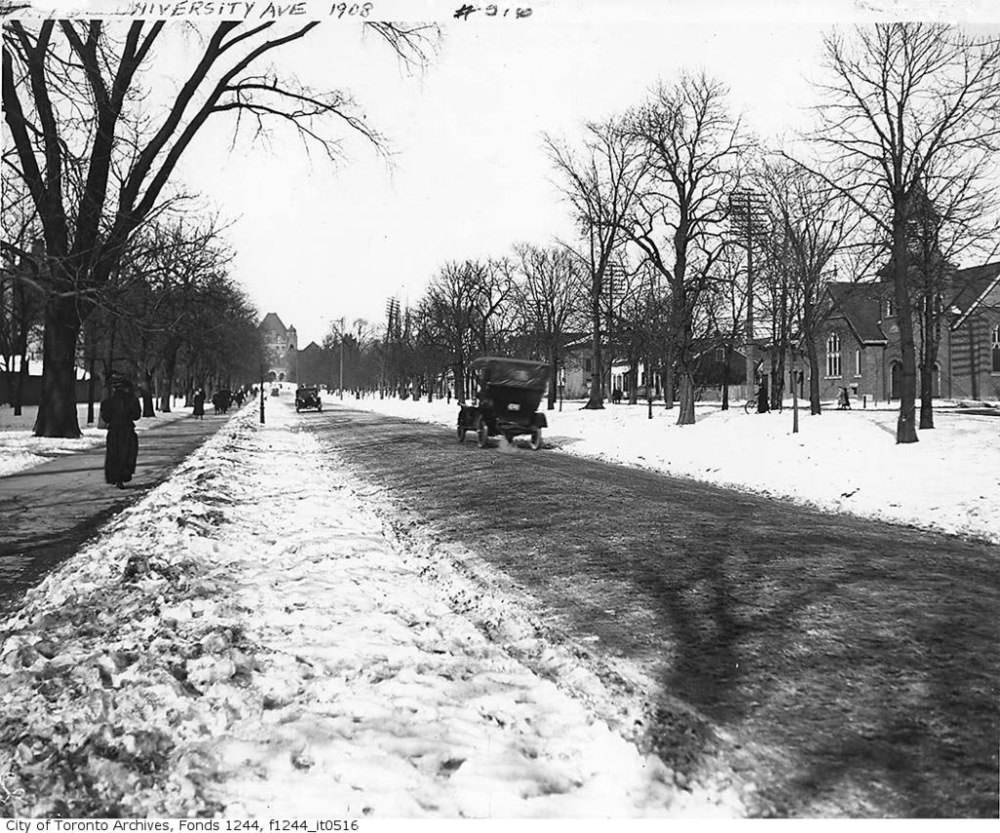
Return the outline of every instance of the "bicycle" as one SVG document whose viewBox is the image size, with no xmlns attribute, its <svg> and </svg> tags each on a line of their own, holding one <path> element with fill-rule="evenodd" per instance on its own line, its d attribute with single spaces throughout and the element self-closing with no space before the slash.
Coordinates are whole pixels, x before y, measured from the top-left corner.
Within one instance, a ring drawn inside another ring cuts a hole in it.
<svg viewBox="0 0 1000 833">
<path fill-rule="evenodd" d="M 757 413 L 758 407 L 758 399 L 756 395 L 745 402 L 743 407 L 745 414 Z M 783 412 L 783 404 L 780 400 L 776 406 L 769 403 L 769 411 Z"/>
</svg>

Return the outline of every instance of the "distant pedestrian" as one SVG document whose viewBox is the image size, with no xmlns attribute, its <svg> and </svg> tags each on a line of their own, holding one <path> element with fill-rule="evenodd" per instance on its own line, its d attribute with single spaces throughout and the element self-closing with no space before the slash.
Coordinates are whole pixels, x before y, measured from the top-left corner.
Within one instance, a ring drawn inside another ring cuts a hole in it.
<svg viewBox="0 0 1000 833">
<path fill-rule="evenodd" d="M 205 394 L 203 389 L 199 388 L 195 393 L 193 399 L 193 410 L 192 415 L 196 418 L 203 419 L 205 411 Z"/>
<path fill-rule="evenodd" d="M 105 466 L 105 481 L 120 489 L 124 488 L 124 484 L 131 481 L 137 464 L 138 442 L 134 423 L 141 415 L 141 406 L 131 382 L 120 374 L 113 374 L 112 379 L 112 395 L 101 402 L 100 411 L 100 418 L 107 427 L 107 436 Z"/>
<path fill-rule="evenodd" d="M 848 389 L 847 387 L 841 387 L 838 397 L 838 409 L 851 409 L 850 399 Z"/>
</svg>

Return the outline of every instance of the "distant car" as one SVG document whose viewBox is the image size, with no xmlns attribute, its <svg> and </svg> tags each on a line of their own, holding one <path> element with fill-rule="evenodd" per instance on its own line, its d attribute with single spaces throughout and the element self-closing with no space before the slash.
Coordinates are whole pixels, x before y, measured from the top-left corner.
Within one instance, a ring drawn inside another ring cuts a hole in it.
<svg viewBox="0 0 1000 833">
<path fill-rule="evenodd" d="M 308 387 L 299 387 L 296 391 L 296 396 L 295 403 L 297 412 L 309 408 L 314 408 L 318 411 L 322 411 L 322 404 L 319 389 L 313 385 Z"/>
</svg>

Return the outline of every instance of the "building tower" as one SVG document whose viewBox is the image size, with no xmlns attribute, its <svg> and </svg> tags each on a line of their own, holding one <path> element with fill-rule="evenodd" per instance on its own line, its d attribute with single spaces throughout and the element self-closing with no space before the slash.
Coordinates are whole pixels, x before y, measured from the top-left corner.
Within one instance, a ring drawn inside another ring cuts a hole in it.
<svg viewBox="0 0 1000 833">
<path fill-rule="evenodd" d="M 265 359 L 265 377 L 268 382 L 296 382 L 297 358 L 297 334 L 294 327 L 286 327 L 276 313 L 270 312 L 263 319 L 258 327 L 263 343 Z"/>
</svg>

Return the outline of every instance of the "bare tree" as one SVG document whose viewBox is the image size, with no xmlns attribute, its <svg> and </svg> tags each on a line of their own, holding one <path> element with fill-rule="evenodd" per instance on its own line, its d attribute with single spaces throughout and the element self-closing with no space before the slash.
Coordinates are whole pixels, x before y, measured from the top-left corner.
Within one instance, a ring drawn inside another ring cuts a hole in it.
<svg viewBox="0 0 1000 833">
<path fill-rule="evenodd" d="M 729 371 L 737 345 L 743 340 L 746 332 L 746 308 L 748 296 L 747 271 L 743 264 L 742 253 L 735 247 L 731 247 L 724 252 L 715 265 L 719 277 L 708 289 L 705 301 L 706 312 L 709 318 L 709 328 L 716 346 L 722 348 L 721 401 L 721 410 L 728 410 L 730 406 L 729 389 Z"/>
<path fill-rule="evenodd" d="M 819 357 L 816 344 L 825 315 L 821 301 L 835 262 L 860 227 L 863 217 L 853 204 L 822 179 L 795 162 L 764 162 L 754 179 L 764 197 L 771 230 L 766 256 L 790 283 L 786 288 L 787 312 L 805 352 L 810 369 L 810 405 L 812 414 L 821 414 Z"/>
<path fill-rule="evenodd" d="M 547 408 L 554 409 L 558 388 L 558 374 L 562 359 L 561 351 L 567 327 L 577 309 L 580 278 L 577 259 L 562 246 L 541 247 L 529 244 L 515 245 L 515 253 L 519 260 L 523 280 L 517 287 L 514 306 L 520 311 L 522 332 L 533 341 L 540 354 L 545 356 L 550 366 Z"/>
<path fill-rule="evenodd" d="M 724 103 L 729 91 L 719 82 L 704 75 L 683 75 L 672 85 L 659 84 L 650 101 L 635 111 L 629 120 L 630 134 L 641 141 L 650 158 L 649 174 L 630 216 L 629 235 L 667 284 L 671 302 L 669 328 L 671 337 L 667 368 L 676 366 L 679 377 L 679 425 L 694 424 L 695 323 L 701 302 L 718 272 L 713 268 L 728 246 L 721 229 L 727 213 L 728 197 L 738 182 L 737 162 L 747 146 L 741 135 L 740 121 L 731 116 Z M 672 381 L 668 378 L 665 397 L 672 397 Z"/>
<path fill-rule="evenodd" d="M 0 371 L 4 376 L 7 401 L 12 405 L 14 414 L 21 415 L 25 385 L 29 372 L 28 364 L 29 346 L 40 332 L 44 302 L 42 270 L 45 266 L 37 214 L 21 189 L 5 188 L 0 198 L 2 202 L 4 239 L 0 244 Z"/>
<path fill-rule="evenodd" d="M 479 328 L 480 301 L 485 270 L 481 263 L 467 261 L 461 264 L 452 262 L 445 264 L 429 285 L 426 298 L 429 316 L 438 343 L 447 351 L 456 387 L 456 396 L 461 403 L 465 400 L 467 365 L 478 348 L 477 332 Z"/>
<path fill-rule="evenodd" d="M 626 219 L 632 210 L 648 160 L 640 143 L 625 130 L 621 120 L 612 119 L 602 123 L 587 123 L 581 151 L 576 151 L 550 137 L 544 139 L 552 162 L 563 181 L 563 192 L 572 208 L 583 242 L 575 251 L 589 274 L 588 286 L 593 359 L 590 394 L 585 409 L 603 409 L 602 374 L 602 306 L 608 269 L 626 239 L 624 229 Z"/>
<path fill-rule="evenodd" d="M 911 311 L 914 320 L 920 400 L 919 429 L 934 429 L 933 403 L 934 377 L 943 330 L 950 315 L 950 302 L 964 287 L 954 285 L 955 264 L 958 259 L 970 254 L 988 263 L 1000 247 L 1000 194 L 996 188 L 967 190 L 960 186 L 938 197 L 949 201 L 934 205 L 919 186 L 914 191 L 907 228 L 907 245 L 910 258 L 909 272 Z M 999 170 L 993 180 L 1000 183 Z"/>
<path fill-rule="evenodd" d="M 381 138 L 368 126 L 348 96 L 337 90 L 313 91 L 267 67 L 264 63 L 318 27 L 317 20 L 283 30 L 272 21 L 260 23 L 218 22 L 201 45 L 186 50 L 189 62 L 174 99 L 159 113 L 141 108 L 151 70 L 157 67 L 157 45 L 175 31 L 163 21 L 134 21 L 126 25 L 98 20 L 44 20 L 35 27 L 14 19 L 5 25 L 3 35 L 2 90 L 6 122 L 15 153 L 3 156 L 7 172 L 23 180 L 37 210 L 43 231 L 51 287 L 45 311 L 45 373 L 35 433 L 40 436 L 77 436 L 79 432 L 75 410 L 74 355 L 81 324 L 93 305 L 89 292 L 105 283 L 122 257 L 130 237 L 159 206 L 178 162 L 206 123 L 228 113 L 259 136 L 269 122 L 289 125 L 305 144 L 319 147 L 327 156 L 336 157 L 339 145 L 330 124 L 342 124 L 381 147 Z M 423 27 L 366 23 L 406 60 L 422 60 Z"/>
<path fill-rule="evenodd" d="M 824 100 L 818 107 L 819 127 L 812 138 L 829 163 L 821 175 L 874 222 L 889 243 L 889 259 L 896 309 L 910 311 L 910 262 L 907 229 L 922 190 L 932 204 L 947 203 L 958 188 L 970 195 L 996 184 L 987 178 L 991 160 L 1000 146 L 1000 39 L 971 37 L 955 27 L 914 23 L 890 23 L 856 29 L 850 39 L 837 30 L 826 37 L 824 43 L 829 81 L 817 86 Z M 896 442 L 910 443 L 918 440 L 915 421 L 916 365 L 912 316 L 900 314 L 901 383 Z"/>
</svg>

